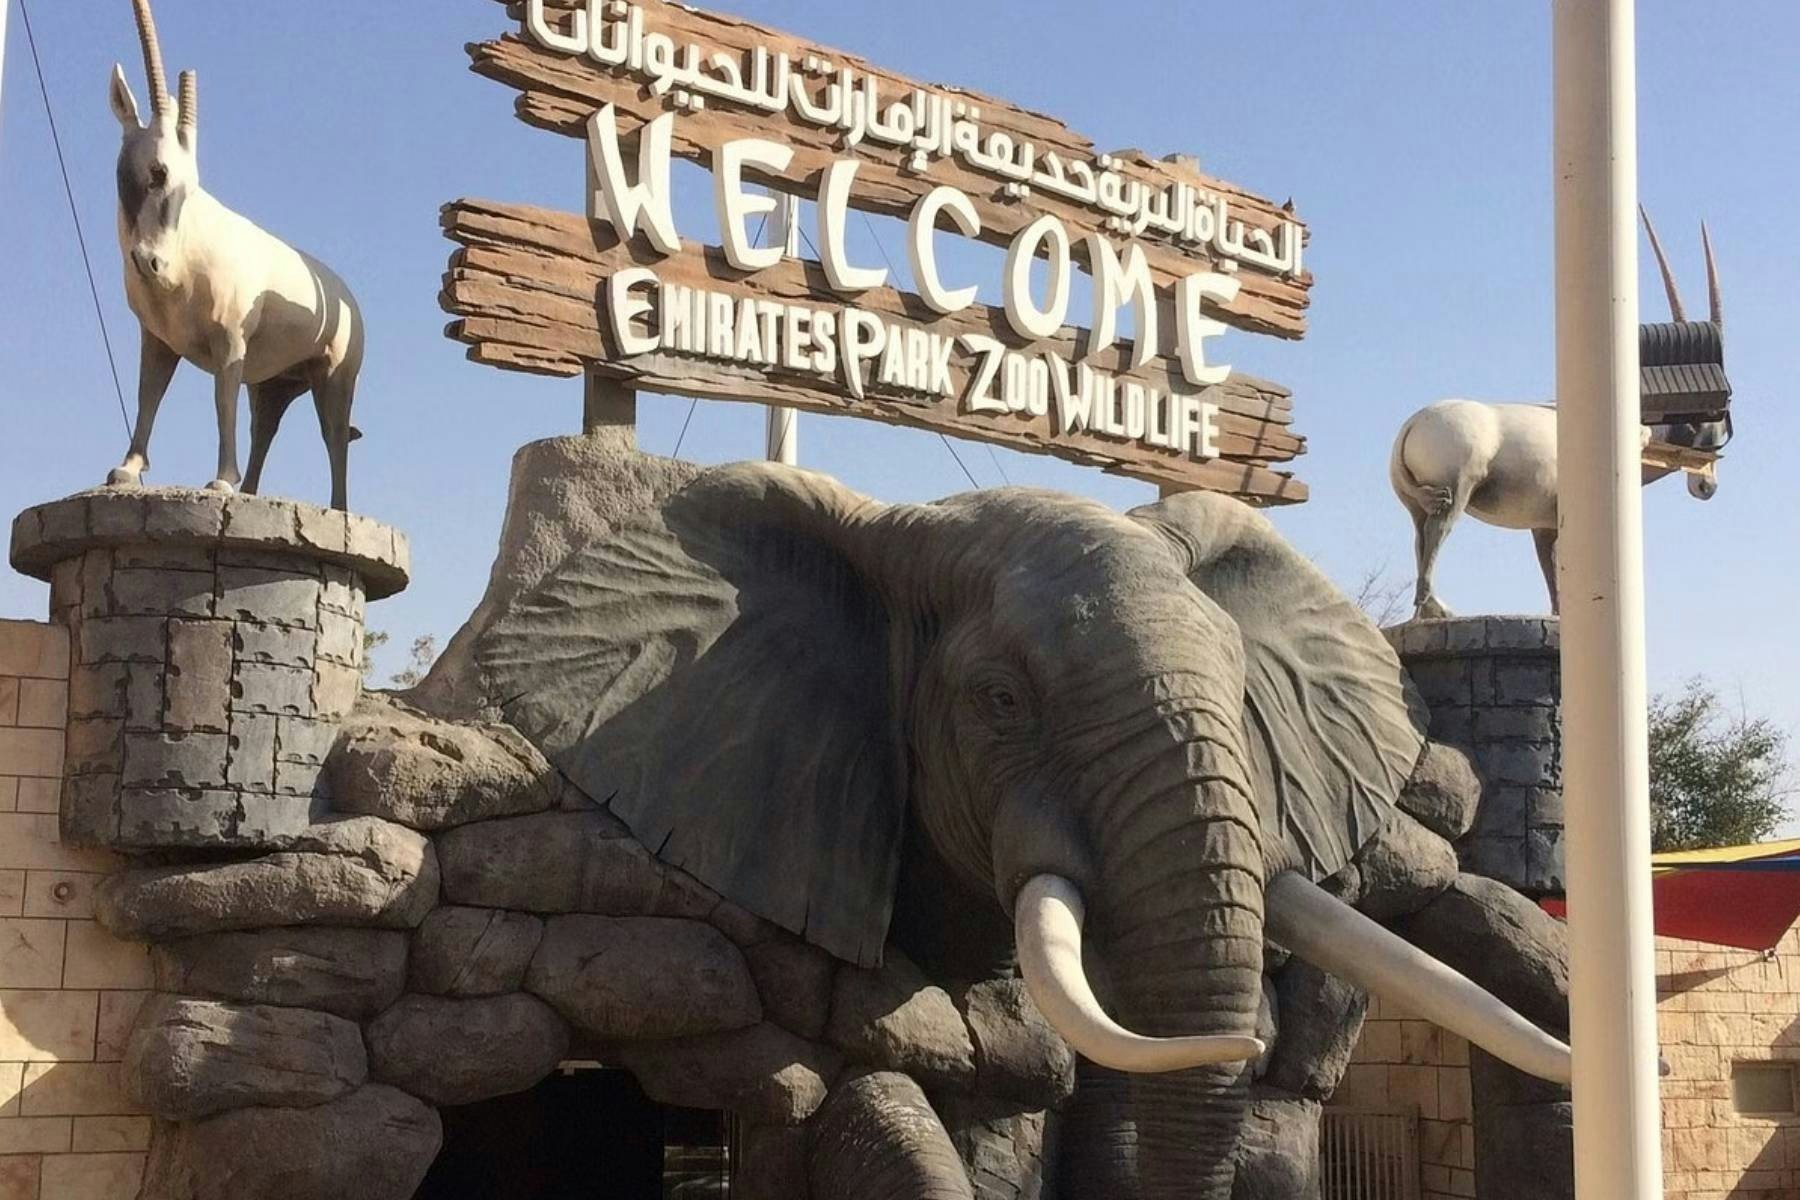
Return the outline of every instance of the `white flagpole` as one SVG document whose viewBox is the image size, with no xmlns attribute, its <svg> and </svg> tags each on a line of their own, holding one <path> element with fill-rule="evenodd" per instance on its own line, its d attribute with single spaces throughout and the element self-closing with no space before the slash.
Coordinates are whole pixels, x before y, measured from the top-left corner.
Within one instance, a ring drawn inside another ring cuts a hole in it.
<svg viewBox="0 0 1800 1200">
<path fill-rule="evenodd" d="M 1578 1200 L 1652 1200 L 1663 1195 L 1650 871 L 1638 340 L 1635 0 L 1553 0 L 1555 123 L 1554 152 L 1559 519 L 1558 558 L 1563 680 L 1564 791 L 1569 798 L 1566 838 L 1575 1181 Z"/>
<path fill-rule="evenodd" d="M 766 460 L 792 466 L 798 464 L 798 437 L 797 414 L 793 409 L 772 406 L 767 409 Z M 800 229 L 798 222 L 799 198 L 790 194 L 777 192 L 775 196 L 778 205 L 769 215 L 767 233 L 768 245 L 782 245 L 785 257 L 796 259 L 799 255 Z"/>
</svg>

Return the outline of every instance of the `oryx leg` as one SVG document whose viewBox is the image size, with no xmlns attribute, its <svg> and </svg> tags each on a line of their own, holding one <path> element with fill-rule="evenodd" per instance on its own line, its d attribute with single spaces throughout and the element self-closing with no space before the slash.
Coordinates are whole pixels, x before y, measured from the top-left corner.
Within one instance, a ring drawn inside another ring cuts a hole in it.
<svg viewBox="0 0 1800 1200">
<path fill-rule="evenodd" d="M 1407 504 L 1415 524 L 1415 558 L 1417 577 L 1415 589 L 1415 619 L 1449 617 L 1449 611 L 1435 595 L 1432 581 L 1436 561 L 1443 542 L 1466 506 L 1470 490 L 1460 487 L 1420 486 Z"/>
<path fill-rule="evenodd" d="M 313 369 L 313 392 L 322 435 L 329 455 L 332 483 L 331 508 L 347 511 L 347 450 L 353 435 L 350 420 L 356 384 L 355 370 L 342 364 L 332 367 L 321 363 Z"/>
<path fill-rule="evenodd" d="M 250 386 L 251 448 L 243 488 L 243 493 L 253 495 L 259 493 L 261 476 L 268 453 L 286 410 L 293 400 L 309 388 L 306 379 L 282 376 Z"/>
<path fill-rule="evenodd" d="M 141 333 L 141 348 L 137 415 L 128 452 L 121 465 L 110 472 L 107 481 L 108 485 L 137 485 L 149 463 L 148 450 L 152 430 L 159 407 L 180 361 L 179 356 L 158 338 L 144 329 Z"/>
<path fill-rule="evenodd" d="M 236 491 L 240 480 L 237 451 L 237 406 L 243 380 L 245 347 L 239 342 L 230 346 L 222 357 L 222 364 L 215 375 L 215 405 L 218 430 L 218 463 L 215 478 L 206 485 L 208 490 L 232 493 Z"/>
<path fill-rule="evenodd" d="M 1552 613 L 1560 614 L 1557 581 L 1556 555 L 1557 529 L 1533 529 L 1532 533 L 1539 563 L 1545 579 L 1549 595 Z"/>
</svg>

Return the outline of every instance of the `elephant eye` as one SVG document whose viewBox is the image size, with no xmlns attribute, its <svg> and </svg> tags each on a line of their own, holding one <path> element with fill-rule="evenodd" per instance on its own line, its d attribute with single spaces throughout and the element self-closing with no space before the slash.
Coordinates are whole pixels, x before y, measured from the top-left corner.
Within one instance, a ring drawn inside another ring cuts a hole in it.
<svg viewBox="0 0 1800 1200">
<path fill-rule="evenodd" d="M 984 714 L 990 721 L 1001 723 L 1018 720 L 1026 714 L 1026 707 L 1017 690 L 1010 684 L 1000 681 L 988 681 L 979 685 L 975 691 L 976 700 Z"/>
</svg>

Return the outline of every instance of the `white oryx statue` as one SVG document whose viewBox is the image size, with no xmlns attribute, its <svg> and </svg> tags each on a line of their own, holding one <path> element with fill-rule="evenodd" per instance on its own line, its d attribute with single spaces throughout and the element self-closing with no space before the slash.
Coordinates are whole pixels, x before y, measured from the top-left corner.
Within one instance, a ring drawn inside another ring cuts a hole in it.
<svg viewBox="0 0 1800 1200">
<path fill-rule="evenodd" d="M 1417 576 L 1414 619 L 1450 616 L 1433 591 L 1432 575 L 1440 547 L 1460 515 L 1466 511 L 1489 525 L 1531 531 L 1554 613 L 1559 611 L 1555 562 L 1558 514 L 1557 436 L 1555 406 L 1451 399 L 1435 403 L 1414 413 L 1401 427 L 1390 456 L 1390 483 L 1414 521 Z M 1644 426 L 1641 441 L 1677 441 L 1699 449 L 1716 450 L 1730 437 L 1728 418 L 1687 424 Z M 1650 331 L 1675 330 L 1678 338 L 1704 324 L 1687 322 L 1672 271 L 1646 213 L 1644 223 L 1663 278 L 1675 326 L 1646 327 Z M 1710 239 L 1702 225 L 1711 309 L 1710 339 L 1717 348 L 1723 324 L 1719 282 Z M 1710 466 L 1688 472 L 1688 491 L 1698 499 L 1712 499 L 1718 485 Z M 1664 465 L 1644 465 L 1641 482 L 1648 484 L 1682 468 Z"/>
<path fill-rule="evenodd" d="M 186 359 L 214 376 L 219 445 L 216 477 L 206 487 L 227 493 L 238 489 L 237 402 L 241 385 L 249 384 L 252 450 L 242 490 L 256 493 L 268 450 L 289 403 L 311 390 L 330 459 L 333 508 L 347 506 L 347 444 L 358 435 L 349 418 L 365 343 L 361 315 L 347 287 L 333 272 L 226 207 L 201 187 L 197 163 L 197 81 L 194 71 L 181 72 L 178 103 L 170 98 L 149 0 L 133 0 L 149 85 L 151 119 L 145 124 L 121 66 L 114 66 L 109 103 L 124 131 L 117 167 L 119 230 L 128 303 L 141 324 L 142 339 L 137 418 L 128 454 L 107 479 L 111 485 L 136 485 L 146 467 L 155 415 L 180 360 Z"/>
</svg>

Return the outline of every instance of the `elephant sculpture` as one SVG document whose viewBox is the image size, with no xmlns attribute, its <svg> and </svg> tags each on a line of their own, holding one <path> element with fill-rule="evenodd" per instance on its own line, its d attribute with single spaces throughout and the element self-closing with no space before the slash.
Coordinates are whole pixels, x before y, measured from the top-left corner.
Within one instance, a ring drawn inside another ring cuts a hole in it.
<svg viewBox="0 0 1800 1200">
<path fill-rule="evenodd" d="M 937 977 L 1022 976 L 1037 1007 L 1082 1059 L 1078 1091 L 1063 1116 L 1056 1196 L 1213 1200 L 1249 1194 L 1238 1167 L 1255 1074 L 1271 1031 L 1265 967 L 1290 954 L 1454 1031 L 1521 1071 L 1566 1084 L 1567 1046 L 1413 941 L 1441 950 L 1426 903 L 1455 879 L 1455 855 L 1403 811 L 1404 794 L 1426 749 L 1424 708 L 1380 632 L 1254 510 L 1221 495 L 1185 494 L 1124 514 L 1064 494 L 1004 488 L 923 506 L 878 504 L 816 473 L 760 463 L 719 468 L 567 557 L 481 634 L 474 655 L 497 713 L 662 862 L 846 963 L 873 968 L 891 945 Z M 846 1196 L 971 1195 L 954 1163 L 920 1166 L 899 1146 Z M 1382 889 L 1344 883 L 1374 845 L 1387 846 Z M 1489 982 L 1529 971 L 1484 947 Z M 1407 914 L 1405 941 L 1380 922 Z"/>
</svg>

